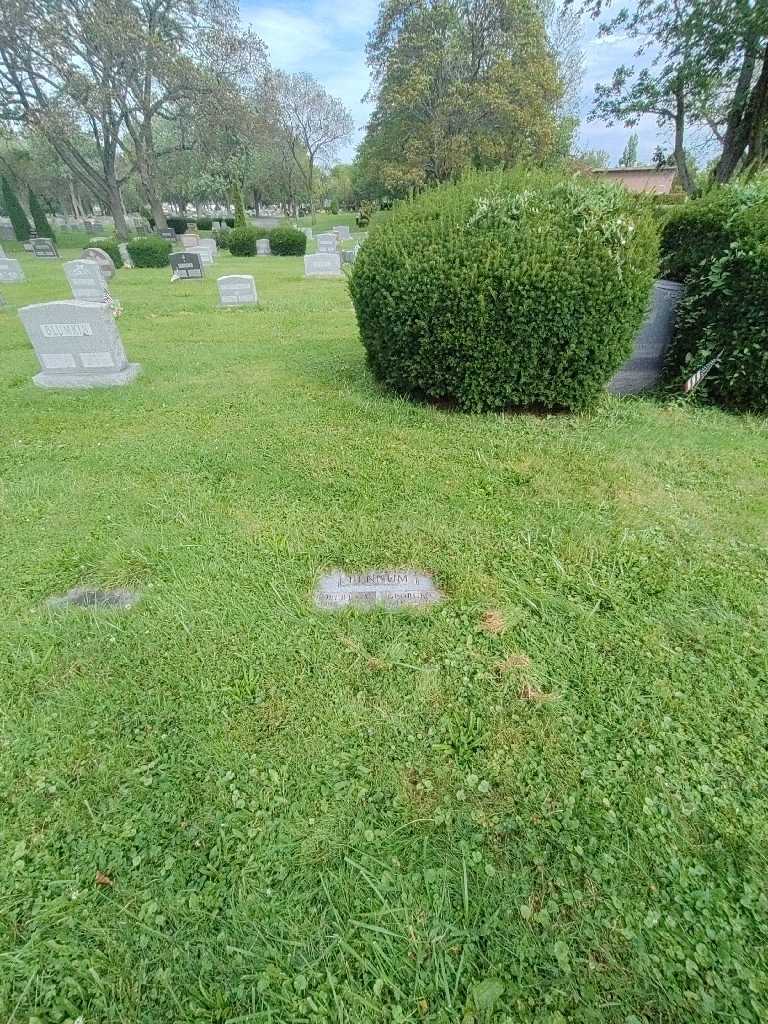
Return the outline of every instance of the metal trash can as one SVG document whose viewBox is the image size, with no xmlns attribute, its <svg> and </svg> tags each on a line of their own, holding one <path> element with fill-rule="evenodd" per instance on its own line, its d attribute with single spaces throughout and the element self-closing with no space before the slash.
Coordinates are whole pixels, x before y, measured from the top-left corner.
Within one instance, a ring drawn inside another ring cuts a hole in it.
<svg viewBox="0 0 768 1024">
<path fill-rule="evenodd" d="M 606 386 L 609 393 L 616 395 L 635 394 L 656 386 L 660 380 L 666 355 L 673 333 L 678 306 L 685 287 L 681 283 L 665 280 L 658 280 L 654 283 L 649 313 L 635 340 L 634 348 L 631 357 L 618 371 Z"/>
</svg>

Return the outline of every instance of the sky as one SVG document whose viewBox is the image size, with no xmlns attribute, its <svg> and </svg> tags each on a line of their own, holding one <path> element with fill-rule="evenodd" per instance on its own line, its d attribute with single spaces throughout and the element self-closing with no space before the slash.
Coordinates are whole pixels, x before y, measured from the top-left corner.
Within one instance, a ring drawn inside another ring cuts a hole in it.
<svg viewBox="0 0 768 1024">
<path fill-rule="evenodd" d="M 307 71 L 320 81 L 330 93 L 341 98 L 353 115 L 356 128 L 353 141 L 338 157 L 351 161 L 356 144 L 361 140 L 371 107 L 362 100 L 370 83 L 365 59 L 365 44 L 378 12 L 378 0 L 276 0 L 264 3 L 253 0 L 241 0 L 242 21 L 254 28 L 268 46 L 272 66 L 291 72 Z M 608 151 L 611 166 L 616 165 L 632 129 L 638 132 L 639 140 L 638 158 L 640 163 L 650 162 L 653 151 L 659 142 L 668 150 L 670 143 L 669 133 L 659 131 L 654 117 L 645 117 L 635 129 L 587 121 L 595 84 L 600 81 L 610 81 L 614 68 L 623 63 L 635 63 L 636 42 L 621 35 L 598 38 L 598 23 L 586 18 L 583 23 L 584 74 L 580 106 L 581 126 L 578 138 L 579 149 L 602 149 Z"/>
</svg>

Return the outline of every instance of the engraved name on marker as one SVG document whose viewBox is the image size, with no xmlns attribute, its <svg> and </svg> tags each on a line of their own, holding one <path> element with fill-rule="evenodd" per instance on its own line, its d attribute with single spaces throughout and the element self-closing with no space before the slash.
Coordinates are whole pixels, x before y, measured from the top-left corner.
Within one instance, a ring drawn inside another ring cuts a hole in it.
<svg viewBox="0 0 768 1024">
<path fill-rule="evenodd" d="M 430 575 L 407 569 L 369 570 L 361 573 L 347 573 L 337 570 L 321 577 L 315 595 L 315 606 L 327 610 L 334 610 L 349 606 L 368 608 L 379 606 L 390 609 L 406 607 L 421 607 L 439 603 L 445 597 L 435 585 Z"/>
</svg>

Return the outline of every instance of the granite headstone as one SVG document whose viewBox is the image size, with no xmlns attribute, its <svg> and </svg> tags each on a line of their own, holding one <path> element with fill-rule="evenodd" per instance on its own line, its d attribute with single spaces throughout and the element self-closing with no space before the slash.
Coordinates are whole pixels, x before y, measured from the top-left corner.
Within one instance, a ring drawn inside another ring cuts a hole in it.
<svg viewBox="0 0 768 1024">
<path fill-rule="evenodd" d="M 107 304 L 70 300 L 26 306 L 18 311 L 40 363 L 41 371 L 33 379 L 36 385 L 45 388 L 86 388 L 124 385 L 135 379 L 140 371 L 139 363 L 128 363 L 117 327 Z"/>
<path fill-rule="evenodd" d="M 89 247 L 82 250 L 82 258 L 96 262 L 105 280 L 109 280 L 115 275 L 116 271 L 115 265 L 111 257 L 103 250 L 97 247 Z"/>
<path fill-rule="evenodd" d="M 0 282 L 7 283 L 24 283 L 26 279 L 21 265 L 18 260 L 11 258 L 0 258 Z"/>
<path fill-rule="evenodd" d="M 305 277 L 338 277 L 342 276 L 341 264 L 341 258 L 338 252 L 319 252 L 319 253 L 307 255 L 304 258 Z"/>
<path fill-rule="evenodd" d="M 257 256 L 270 255 L 271 251 L 269 239 L 263 238 L 265 239 L 258 239 L 256 245 L 256 252 Z"/>
<path fill-rule="evenodd" d="M 256 304 L 258 300 L 254 278 L 250 275 L 226 275 L 217 279 L 221 307 L 227 307 Z"/>
<path fill-rule="evenodd" d="M 43 259 L 59 259 L 59 254 L 55 244 L 51 238 L 35 237 L 31 239 L 32 251 L 35 257 Z"/>
<path fill-rule="evenodd" d="M 88 259 L 82 259 L 64 263 L 63 269 L 71 288 L 73 299 L 92 302 L 109 302 L 110 298 L 103 275 L 98 263 L 94 260 Z"/>
<path fill-rule="evenodd" d="M 173 271 L 171 281 L 186 279 L 202 279 L 204 275 L 201 255 L 197 253 L 186 252 L 174 253 L 170 254 L 170 264 Z"/>
</svg>

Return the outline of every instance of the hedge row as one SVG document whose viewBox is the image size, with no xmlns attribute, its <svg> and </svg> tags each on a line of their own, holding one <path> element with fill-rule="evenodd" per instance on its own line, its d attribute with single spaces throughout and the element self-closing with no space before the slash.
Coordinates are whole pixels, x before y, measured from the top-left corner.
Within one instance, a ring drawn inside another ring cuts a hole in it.
<svg viewBox="0 0 768 1024">
<path fill-rule="evenodd" d="M 219 248 L 228 248 L 233 255 L 242 256 L 252 256 L 256 254 L 256 242 L 261 239 L 269 239 L 270 248 L 273 255 L 294 255 L 303 256 L 306 251 L 306 237 L 303 232 L 290 227 L 280 227 L 269 229 L 248 226 L 232 230 L 224 229 L 212 232 Z"/>
<path fill-rule="evenodd" d="M 617 186 L 581 180 L 561 180 L 539 173 L 477 173 L 459 183 L 432 190 L 411 203 L 400 203 L 388 219 L 376 222 L 351 271 L 350 288 L 362 339 L 373 374 L 386 385 L 401 394 L 452 403 L 465 410 L 479 412 L 513 407 L 584 408 L 592 403 L 631 351 L 635 335 L 643 320 L 657 267 L 658 235 L 647 205 Z"/>
<path fill-rule="evenodd" d="M 735 410 L 768 412 L 768 183 L 748 186 L 732 185 L 686 205 L 669 223 L 664 234 L 666 266 L 684 278 L 687 290 L 679 311 L 675 335 L 667 357 L 666 373 L 669 383 L 678 389 L 684 380 L 716 356 L 721 356 L 717 365 L 697 389 L 697 398 Z"/>
</svg>

